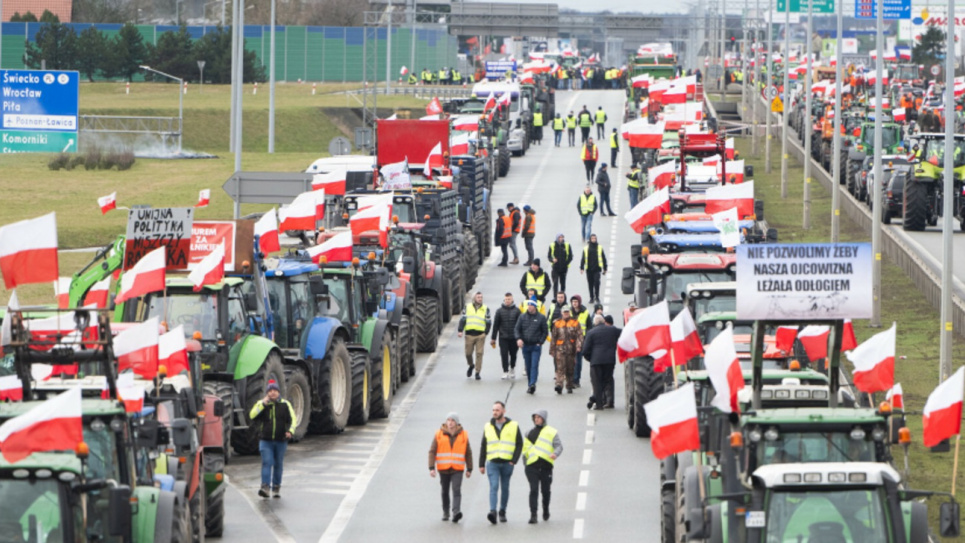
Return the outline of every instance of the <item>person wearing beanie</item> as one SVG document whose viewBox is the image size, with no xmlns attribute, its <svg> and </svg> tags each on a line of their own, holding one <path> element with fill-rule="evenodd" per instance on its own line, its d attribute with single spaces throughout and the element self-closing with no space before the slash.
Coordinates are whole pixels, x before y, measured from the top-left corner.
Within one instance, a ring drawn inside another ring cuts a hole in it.
<svg viewBox="0 0 965 543">
<path fill-rule="evenodd" d="M 580 156 L 584 164 L 586 175 L 587 184 L 592 181 L 597 162 L 599 158 L 599 150 L 592 137 L 584 137 L 584 142 Z M 585 127 L 588 133 L 589 127 Z"/>
<path fill-rule="evenodd" d="M 520 281 L 519 286 L 522 294 L 527 297 L 529 289 L 534 290 L 539 301 L 544 303 L 546 295 L 551 289 L 551 282 L 549 276 L 541 269 L 541 262 L 539 258 L 534 258 L 530 264 L 530 269 L 525 272 Z"/>
<path fill-rule="evenodd" d="M 572 310 L 572 317 L 578 321 L 585 341 L 586 334 L 593 326 L 593 318 L 589 311 L 582 303 L 582 298 L 579 294 L 571 296 L 570 303 Z M 573 380 L 575 388 L 581 388 L 582 362 L 582 349 L 576 352 L 573 376 Z"/>
<path fill-rule="evenodd" d="M 503 209 L 498 209 L 495 224 L 494 243 L 501 249 L 502 255 L 502 261 L 496 266 L 501 267 L 507 267 L 508 263 L 508 256 L 507 249 L 513 235 L 512 230 L 512 218 L 508 215 L 506 215 Z"/>
<path fill-rule="evenodd" d="M 548 259 L 550 263 L 553 288 L 553 296 L 555 297 L 559 291 L 566 291 L 566 276 L 573 257 L 570 244 L 565 241 L 564 233 L 559 233 L 554 243 L 550 244 L 548 251 Z"/>
<path fill-rule="evenodd" d="M 591 186 L 589 184 L 585 186 L 584 191 L 581 195 L 577 203 L 577 207 L 581 220 L 581 232 L 583 244 L 587 242 L 592 231 L 592 224 L 593 216 L 597 209 L 597 203 L 595 195 L 593 194 Z"/>
<path fill-rule="evenodd" d="M 503 372 L 503 379 L 516 379 L 515 369 L 517 356 L 519 348 L 517 344 L 514 331 L 517 320 L 523 311 L 515 306 L 513 295 L 508 291 L 504 296 L 503 304 L 495 311 L 492 326 L 491 345 L 494 349 L 498 341 Z"/>
<path fill-rule="evenodd" d="M 622 330 L 614 326 L 612 316 L 599 314 L 594 316 L 594 327 L 587 333 L 583 346 L 582 357 L 589 362 L 591 382 L 593 391 L 587 406 L 598 410 L 614 407 L 614 382 L 613 375 L 617 358 L 617 344 Z"/>
<path fill-rule="evenodd" d="M 537 311 L 537 303 L 529 299 L 525 312 L 521 314 L 516 323 L 514 331 L 518 347 L 522 349 L 525 370 L 524 374 L 528 380 L 527 393 L 531 394 L 535 393 L 542 348 L 542 344 L 546 341 L 549 334 L 546 317 Z"/>
<path fill-rule="evenodd" d="M 428 459 L 430 476 L 435 478 L 438 471 L 442 491 L 443 521 L 450 521 L 450 504 L 452 514 L 451 521 L 457 523 L 462 519 L 463 515 L 461 511 L 461 488 L 464 473 L 466 479 L 470 478 L 473 465 L 472 453 L 468 438 L 468 434 L 461 425 L 457 412 L 450 412 L 435 435 L 430 447 Z M 452 496 L 450 502 L 450 487 Z"/>
<path fill-rule="evenodd" d="M 600 200 L 599 209 L 601 216 L 614 216 L 610 202 L 610 196 L 611 182 L 608 173 L 607 163 L 602 163 L 595 179 L 598 191 L 600 195 Z"/>
<path fill-rule="evenodd" d="M 540 409 L 534 412 L 532 418 L 535 427 L 529 431 L 524 439 L 523 452 L 526 476 L 530 486 L 529 502 L 531 514 L 529 524 L 535 524 L 539 521 L 537 519 L 539 496 L 542 491 L 543 520 L 548 521 L 550 517 L 549 509 L 551 492 L 552 476 L 555 460 L 563 453 L 563 447 L 557 430 L 547 424 L 547 410 Z"/>
<path fill-rule="evenodd" d="M 571 394 L 574 388 L 573 375 L 577 352 L 582 351 L 583 335 L 579 322 L 572 317 L 572 309 L 568 306 L 562 306 L 561 311 L 561 317 L 553 323 L 550 331 L 551 335 L 549 354 L 554 358 L 555 366 L 555 390 L 557 394 L 562 394 L 562 390 L 565 384 L 567 392 Z"/>
<path fill-rule="evenodd" d="M 613 128 L 609 139 L 611 154 L 611 164 L 616 165 L 617 157 L 620 147 L 619 136 L 617 132 L 617 128 Z M 601 140 L 603 136 L 599 136 Z"/>
<path fill-rule="evenodd" d="M 465 306 L 458 324 L 458 337 L 462 338 L 465 333 L 465 355 L 468 366 L 466 376 L 470 379 L 475 369 L 475 380 L 481 380 L 480 374 L 483 360 L 485 340 L 491 328 L 491 317 L 489 309 L 483 302 L 483 294 L 478 291 L 473 295 L 472 301 Z M 473 353 L 475 353 L 475 365 L 473 361 Z"/>
<path fill-rule="evenodd" d="M 516 464 L 522 454 L 523 444 L 522 435 L 517 422 L 506 416 L 504 401 L 495 401 L 492 408 L 492 418 L 485 426 L 480 448 L 479 461 L 480 473 L 487 475 L 490 485 L 490 510 L 487 517 L 491 524 L 497 524 L 497 501 L 498 503 L 498 522 L 507 522 L 506 512 L 509 496 L 511 478 Z"/>
<path fill-rule="evenodd" d="M 283 471 L 283 464 L 288 442 L 294 434 L 298 424 L 296 413 L 291 403 L 281 397 L 280 385 L 272 378 L 267 384 L 265 397 L 254 404 L 249 414 L 252 424 L 260 425 L 262 435 L 258 446 L 262 461 L 261 468 L 261 485 L 258 495 L 268 499 L 270 490 L 273 497 L 280 498 L 280 489 Z"/>
<path fill-rule="evenodd" d="M 511 220 L 512 227 L 511 232 L 511 238 L 509 242 L 509 248 L 513 254 L 513 260 L 509 263 L 514 265 L 519 264 L 517 244 L 517 239 L 522 227 L 522 220 L 520 210 L 519 208 L 515 207 L 513 203 L 508 203 L 506 207 L 507 211 Z"/>
<path fill-rule="evenodd" d="M 528 258 L 525 265 L 531 265 L 534 259 L 534 254 L 533 241 L 535 237 L 536 229 L 536 224 L 535 209 L 527 205 L 523 208 L 525 215 L 525 219 L 523 220 L 522 233 L 526 250 L 527 250 Z"/>
<path fill-rule="evenodd" d="M 602 247 L 598 242 L 596 234 L 589 235 L 589 243 L 584 247 L 580 265 L 580 274 L 586 274 L 588 284 L 590 303 L 600 303 L 600 290 L 601 276 L 607 273 L 608 267 L 605 253 Z"/>
</svg>

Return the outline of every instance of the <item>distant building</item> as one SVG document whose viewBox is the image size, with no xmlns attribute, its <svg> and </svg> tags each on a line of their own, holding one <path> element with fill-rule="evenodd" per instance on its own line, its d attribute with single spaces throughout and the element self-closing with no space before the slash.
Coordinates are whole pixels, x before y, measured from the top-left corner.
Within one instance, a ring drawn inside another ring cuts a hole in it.
<svg viewBox="0 0 965 543">
<path fill-rule="evenodd" d="M 24 14 L 28 11 L 32 13 L 39 19 L 45 10 L 48 10 L 59 18 L 61 22 L 66 23 L 71 22 L 73 0 L 3 0 L 2 5 L 2 21 L 7 22 L 12 18 L 15 13 Z"/>
</svg>

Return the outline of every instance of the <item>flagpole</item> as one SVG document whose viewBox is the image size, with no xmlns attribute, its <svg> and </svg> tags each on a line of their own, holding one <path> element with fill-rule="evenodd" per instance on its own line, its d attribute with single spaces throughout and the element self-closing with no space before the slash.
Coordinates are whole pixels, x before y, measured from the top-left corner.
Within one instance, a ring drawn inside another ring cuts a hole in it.
<svg viewBox="0 0 965 543">
<path fill-rule="evenodd" d="M 954 455 L 953 462 L 953 470 L 952 479 L 951 494 L 953 498 L 955 496 L 957 476 L 958 467 L 958 463 L 960 443 L 960 433 L 956 437 L 956 442 Z"/>
</svg>

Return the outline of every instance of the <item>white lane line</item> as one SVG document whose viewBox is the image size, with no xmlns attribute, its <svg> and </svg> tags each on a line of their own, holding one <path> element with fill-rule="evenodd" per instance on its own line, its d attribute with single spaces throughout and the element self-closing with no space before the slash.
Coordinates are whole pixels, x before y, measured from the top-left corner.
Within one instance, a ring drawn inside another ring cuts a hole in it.
<svg viewBox="0 0 965 543">
<path fill-rule="evenodd" d="M 584 491 L 577 494 L 576 511 L 585 511 L 586 507 L 587 495 Z"/>
<path fill-rule="evenodd" d="M 590 472 L 587 470 L 582 470 L 580 473 L 579 482 L 578 486 L 583 487 L 587 487 L 588 485 Z"/>
<path fill-rule="evenodd" d="M 271 532 L 279 543 L 295 543 L 296 539 L 290 534 L 281 520 L 271 509 L 269 503 L 259 498 L 256 500 L 254 491 L 250 491 L 236 486 L 231 483 L 230 478 L 225 477 L 225 481 L 241 495 L 255 513 L 260 517 L 264 524 Z"/>
<path fill-rule="evenodd" d="M 596 419 L 596 415 L 592 413 L 588 413 L 587 416 L 587 423 L 585 423 L 589 426 L 594 426 L 595 424 Z"/>
<path fill-rule="evenodd" d="M 590 464 L 592 461 L 592 453 L 593 453 L 592 449 L 585 449 L 583 455 L 583 464 L 586 465 Z"/>
<path fill-rule="evenodd" d="M 584 536 L 584 519 L 574 519 L 573 536 L 574 539 L 582 539 Z"/>
<path fill-rule="evenodd" d="M 586 431 L 585 440 L 585 444 L 588 445 L 592 445 L 594 441 L 594 431 L 592 430 L 588 430 Z"/>
</svg>

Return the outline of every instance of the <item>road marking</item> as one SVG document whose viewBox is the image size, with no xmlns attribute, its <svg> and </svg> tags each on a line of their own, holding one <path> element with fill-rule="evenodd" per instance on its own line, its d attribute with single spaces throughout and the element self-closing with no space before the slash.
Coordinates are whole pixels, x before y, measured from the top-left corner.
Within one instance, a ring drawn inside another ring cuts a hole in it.
<svg viewBox="0 0 965 543">
<path fill-rule="evenodd" d="M 584 519 L 574 519 L 573 536 L 574 539 L 582 539 L 584 535 Z"/>
<path fill-rule="evenodd" d="M 585 449 L 583 455 L 583 464 L 586 465 L 590 464 L 592 460 L 592 453 L 593 453 L 592 449 Z"/>
<path fill-rule="evenodd" d="M 582 470 L 580 473 L 579 482 L 578 486 L 583 487 L 589 486 L 588 485 L 590 472 L 587 470 Z"/>
<path fill-rule="evenodd" d="M 596 418 L 595 414 L 591 413 L 587 413 L 587 423 L 585 423 L 589 426 L 594 426 Z"/>
<path fill-rule="evenodd" d="M 289 533 L 281 519 L 272 511 L 271 506 L 272 502 L 261 498 L 255 499 L 256 493 L 236 486 L 231 482 L 230 478 L 226 478 L 228 485 L 236 490 L 245 500 L 256 514 L 261 518 L 263 522 L 275 537 L 276 541 L 280 543 L 295 543 L 296 539 Z"/>
<path fill-rule="evenodd" d="M 586 506 L 587 494 L 584 492 L 577 493 L 576 511 L 585 511 Z"/>
<path fill-rule="evenodd" d="M 593 444 L 594 440 L 594 431 L 592 430 L 587 430 L 586 433 L 585 440 L 585 444 L 589 445 Z"/>
</svg>

